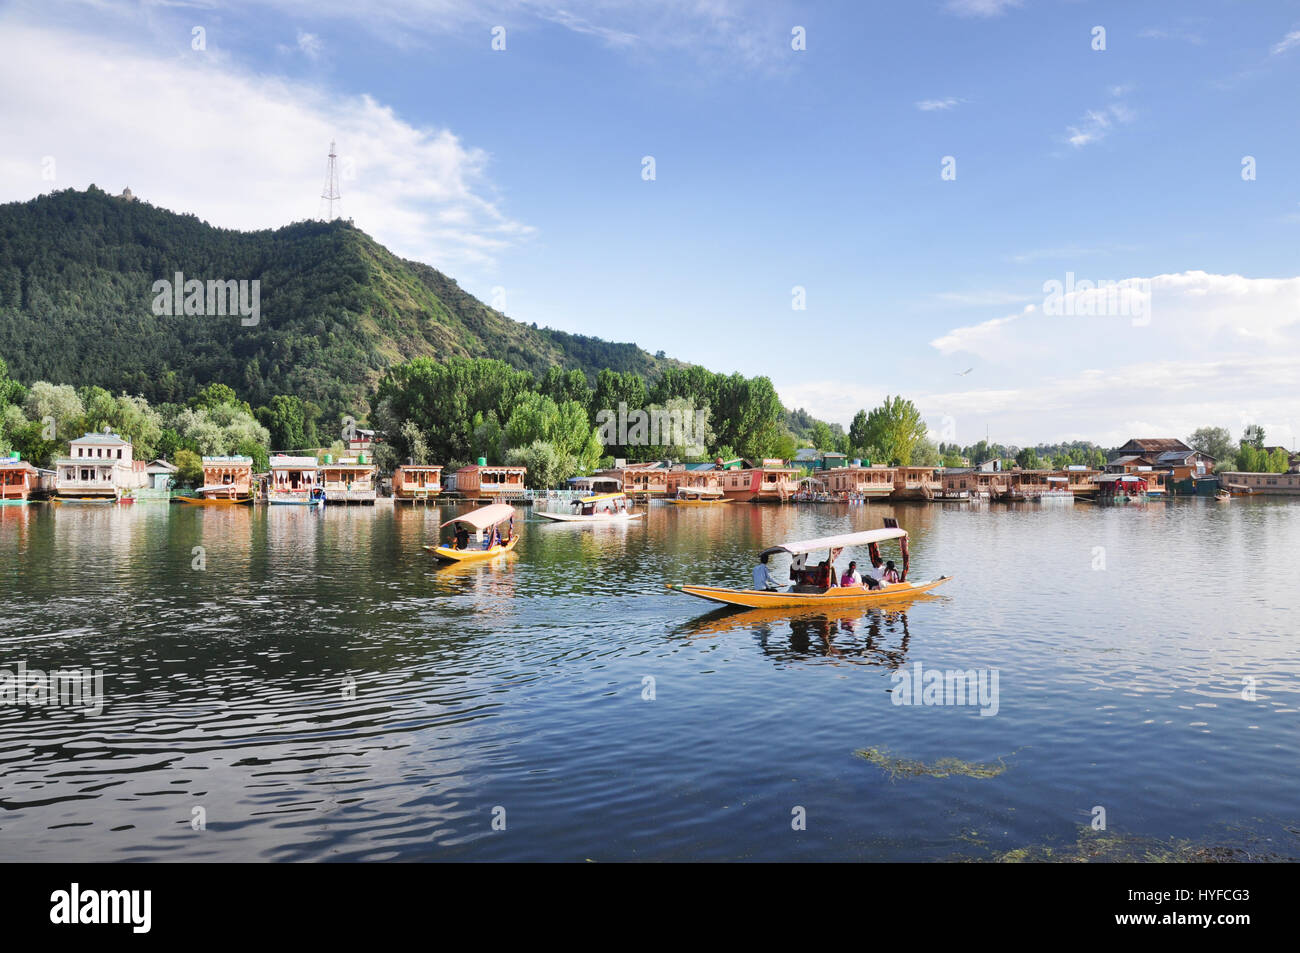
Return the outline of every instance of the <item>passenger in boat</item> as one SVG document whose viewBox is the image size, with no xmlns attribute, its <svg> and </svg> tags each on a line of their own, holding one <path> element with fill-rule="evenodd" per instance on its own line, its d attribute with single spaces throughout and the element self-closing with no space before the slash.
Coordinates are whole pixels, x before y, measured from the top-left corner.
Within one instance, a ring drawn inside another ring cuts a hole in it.
<svg viewBox="0 0 1300 953">
<path fill-rule="evenodd" d="M 840 583 L 840 587 L 858 586 L 862 584 L 861 579 L 856 569 L 856 561 L 851 561 L 847 570 L 841 578 Z"/>
<path fill-rule="evenodd" d="M 894 562 L 891 560 L 886 562 L 884 569 L 881 575 L 881 582 L 888 584 L 898 583 L 901 579 L 900 575 L 895 568 Z"/>
<path fill-rule="evenodd" d="M 760 562 L 752 570 L 753 589 L 760 591 L 777 591 L 779 587 L 772 578 L 767 566 L 769 556 L 765 553 L 760 556 Z"/>
<path fill-rule="evenodd" d="M 469 530 L 462 525 L 455 531 L 454 538 L 455 543 L 454 548 L 458 550 L 464 550 L 468 548 L 469 536 Z"/>
</svg>

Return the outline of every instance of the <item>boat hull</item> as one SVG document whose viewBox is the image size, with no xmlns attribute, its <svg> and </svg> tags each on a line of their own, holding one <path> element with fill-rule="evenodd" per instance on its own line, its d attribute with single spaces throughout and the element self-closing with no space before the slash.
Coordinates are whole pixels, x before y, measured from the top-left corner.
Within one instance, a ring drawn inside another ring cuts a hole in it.
<svg viewBox="0 0 1300 953">
<path fill-rule="evenodd" d="M 729 499 L 721 498 L 719 499 L 697 500 L 681 500 L 675 499 L 668 502 L 678 506 L 714 506 L 727 504 L 733 502 Z"/>
<path fill-rule="evenodd" d="M 457 550 L 445 545 L 422 547 L 441 562 L 453 564 L 492 559 L 505 554 L 513 550 L 517 544 L 520 537 L 516 534 L 504 545 L 497 545 L 488 550 L 474 549 Z"/>
<path fill-rule="evenodd" d="M 587 516 L 575 514 L 566 514 L 541 511 L 535 511 L 534 515 L 551 521 L 571 523 L 597 523 L 624 522 L 642 517 L 643 513 L 598 514 Z"/>
<path fill-rule="evenodd" d="M 891 602 L 908 599 L 917 594 L 929 591 L 950 580 L 952 576 L 942 576 L 935 579 L 917 583 L 903 582 L 872 590 L 859 586 L 833 588 L 824 593 L 769 592 L 704 586 L 668 585 L 669 589 L 721 604 L 750 609 L 773 609 L 823 606 L 828 607 Z"/>
<path fill-rule="evenodd" d="M 243 506 L 252 505 L 253 501 L 252 497 L 237 499 L 229 499 L 198 497 L 176 497 L 182 504 L 192 506 L 222 506 L 241 505 Z"/>
</svg>

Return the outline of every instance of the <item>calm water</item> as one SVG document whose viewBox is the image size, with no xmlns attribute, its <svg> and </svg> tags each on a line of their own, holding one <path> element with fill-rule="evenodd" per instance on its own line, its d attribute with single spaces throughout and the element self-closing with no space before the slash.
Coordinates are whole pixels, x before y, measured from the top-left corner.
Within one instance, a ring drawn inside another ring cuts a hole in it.
<svg viewBox="0 0 1300 953">
<path fill-rule="evenodd" d="M 105 707 L 97 716 L 57 707 L 0 706 L 0 860 L 651 859 L 979 860 L 1026 848 L 1067 851 L 1089 835 L 1094 806 L 1105 807 L 1107 834 L 1133 857 L 1167 844 L 1226 846 L 1257 856 L 1300 857 L 1299 504 L 1195 501 L 1112 509 L 1080 505 L 676 508 L 657 504 L 635 525 L 583 528 L 524 521 L 518 553 L 497 564 L 440 571 L 420 548 L 457 509 L 168 508 L 0 507 L 0 669 L 102 669 Z M 878 527 L 891 514 L 912 533 L 913 579 L 956 574 L 937 596 L 899 610 L 855 610 L 788 618 L 711 611 L 707 603 L 663 590 L 665 580 L 742 584 L 763 543 Z M 896 706 L 891 674 L 916 667 L 997 671 L 1000 703 L 992 718 L 967 705 Z M 946 773 L 941 758 L 991 768 Z M 192 569 L 196 545 L 205 548 L 206 570 Z M 504 809 L 505 830 L 493 830 L 494 809 Z"/>
</svg>

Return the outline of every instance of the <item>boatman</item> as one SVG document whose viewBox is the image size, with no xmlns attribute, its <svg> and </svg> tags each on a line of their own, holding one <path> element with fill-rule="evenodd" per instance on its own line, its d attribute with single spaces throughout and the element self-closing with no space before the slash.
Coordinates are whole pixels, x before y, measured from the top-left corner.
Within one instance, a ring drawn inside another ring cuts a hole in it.
<svg viewBox="0 0 1300 953">
<path fill-rule="evenodd" d="M 752 574 L 753 580 L 753 589 L 759 591 L 776 591 L 780 588 L 771 577 L 767 565 L 769 555 L 765 553 L 760 556 L 760 563 L 754 567 Z"/>
</svg>

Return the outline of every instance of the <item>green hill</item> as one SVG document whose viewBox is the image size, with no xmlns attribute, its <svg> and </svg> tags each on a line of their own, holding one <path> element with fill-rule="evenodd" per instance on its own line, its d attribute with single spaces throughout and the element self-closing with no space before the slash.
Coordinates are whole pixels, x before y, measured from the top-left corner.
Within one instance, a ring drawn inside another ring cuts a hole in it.
<svg viewBox="0 0 1300 953">
<path fill-rule="evenodd" d="M 551 366 L 582 370 L 592 381 L 602 368 L 635 372 L 652 381 L 677 362 L 651 355 L 635 346 L 524 325 L 483 304 L 433 267 L 396 257 L 355 226 L 344 222 L 302 222 L 274 230 L 243 232 L 213 227 L 195 217 L 109 194 L 92 186 L 84 192 L 67 190 L 0 207 L 0 349 L 15 379 L 98 386 L 145 396 L 151 403 L 184 401 L 209 383 L 225 383 L 255 407 L 280 394 L 295 394 L 318 405 L 327 416 L 367 414 L 376 382 L 387 367 L 418 357 L 493 357 L 538 375 Z M 178 273 L 199 280 L 259 280 L 260 323 L 246 328 L 237 317 L 155 316 L 153 283 Z"/>
</svg>

